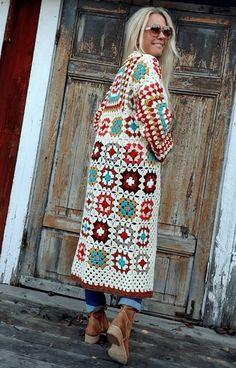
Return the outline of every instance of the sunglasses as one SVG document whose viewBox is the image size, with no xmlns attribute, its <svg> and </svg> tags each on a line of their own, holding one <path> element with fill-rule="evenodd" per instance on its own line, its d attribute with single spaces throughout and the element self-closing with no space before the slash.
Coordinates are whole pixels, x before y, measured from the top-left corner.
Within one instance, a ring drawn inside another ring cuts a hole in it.
<svg viewBox="0 0 236 368">
<path fill-rule="evenodd" d="M 159 36 L 162 31 L 163 35 L 167 38 L 170 38 L 173 34 L 173 30 L 170 26 L 166 26 L 162 27 L 158 24 L 154 24 L 145 28 L 145 31 L 150 30 L 151 34 L 151 35 L 155 36 Z"/>
</svg>

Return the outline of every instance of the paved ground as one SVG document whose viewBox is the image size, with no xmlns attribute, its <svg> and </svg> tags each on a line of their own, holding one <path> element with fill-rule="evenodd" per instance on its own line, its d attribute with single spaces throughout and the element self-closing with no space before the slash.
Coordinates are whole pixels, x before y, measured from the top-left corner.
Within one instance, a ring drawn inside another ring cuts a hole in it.
<svg viewBox="0 0 236 368">
<path fill-rule="evenodd" d="M 84 343 L 84 331 L 87 321 L 87 316 L 83 312 L 84 305 L 81 301 L 26 289 L 0 285 L 0 368 L 56 368 L 93 367 L 114 368 L 123 366 L 110 360 L 106 353 L 107 343 L 104 337 L 98 344 L 91 346 Z M 128 366 L 134 368 L 140 367 L 161 368 L 221 368 L 225 367 L 230 368 L 236 367 L 236 336 L 220 335 L 213 330 L 165 319 L 138 314 L 136 320 L 130 343 L 131 352 Z M 110 319 L 114 317 L 116 310 L 109 307 L 108 314 Z"/>
</svg>

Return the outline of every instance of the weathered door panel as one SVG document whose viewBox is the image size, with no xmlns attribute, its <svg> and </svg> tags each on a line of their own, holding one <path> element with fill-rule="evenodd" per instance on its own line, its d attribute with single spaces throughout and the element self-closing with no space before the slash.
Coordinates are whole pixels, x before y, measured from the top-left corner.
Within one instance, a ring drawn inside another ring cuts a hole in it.
<svg viewBox="0 0 236 368">
<path fill-rule="evenodd" d="M 165 232 L 167 229 L 167 223 L 171 234 L 176 231 L 181 233 L 185 236 L 196 236 L 198 228 L 199 216 L 199 212 L 201 208 L 201 202 L 204 195 L 204 183 L 207 172 L 207 163 L 209 152 L 209 143 L 211 142 L 215 104 L 214 98 L 191 94 L 186 94 L 183 92 L 173 94 L 174 100 L 173 107 L 176 118 L 176 125 L 173 136 L 175 144 L 172 153 L 172 157 L 164 164 L 163 177 L 163 185 L 165 189 L 162 195 L 161 203 L 160 222 L 160 229 L 162 228 L 161 223 L 165 224 Z"/>
<path fill-rule="evenodd" d="M 220 103 L 222 95 L 231 93 L 232 83 L 231 71 L 228 66 L 230 22 L 227 18 L 194 14 L 172 11 L 177 24 L 178 42 L 182 57 L 176 68 L 176 73 L 171 86 L 172 92 L 175 123 L 173 134 L 175 145 L 172 152 L 162 167 L 162 192 L 158 231 L 158 247 L 157 252 L 154 297 L 144 301 L 144 309 L 165 315 L 188 314 L 190 318 L 200 319 L 206 269 L 209 256 L 216 204 L 225 146 L 231 100 L 228 98 L 226 106 Z M 65 2 L 62 16 L 61 33 L 57 49 L 49 101 L 45 121 L 45 125 L 32 208 L 37 208 L 35 215 L 31 214 L 28 227 L 28 242 L 24 254 L 21 282 L 27 285 L 35 285 L 35 278 L 39 278 L 38 283 L 46 287 L 42 280 L 48 279 L 64 283 L 76 294 L 81 297 L 82 293 L 80 288 L 73 289 L 69 285 L 76 285 L 69 277 L 71 265 L 78 239 L 85 194 L 89 157 L 94 137 L 92 118 L 121 62 L 124 24 L 128 14 L 133 12 L 134 8 L 127 5 L 120 5 L 88 1 L 79 2 L 71 0 Z M 31 254 L 38 248 L 38 256 L 34 261 Z M 35 207 L 41 198 L 40 207 Z M 47 190 L 47 197 L 42 191 Z"/>
<path fill-rule="evenodd" d="M 197 16 L 182 15 L 180 18 L 180 29 L 185 24 L 195 35 L 195 42 L 192 46 L 194 57 L 191 65 L 192 71 L 188 69 L 188 75 L 196 75 L 197 78 L 201 77 L 201 82 L 199 87 L 194 90 L 192 94 L 197 95 L 201 94 L 207 100 L 211 99 L 214 100 L 214 108 L 213 113 L 210 118 L 212 122 L 210 123 L 205 144 L 203 148 L 207 153 L 206 158 L 203 162 L 205 173 L 203 177 L 203 181 L 200 206 L 198 218 L 194 235 L 197 239 L 197 243 L 189 292 L 187 313 L 196 318 L 202 314 L 201 308 L 204 290 L 204 284 L 206 281 L 209 257 L 212 240 L 215 218 L 218 194 L 224 156 L 227 147 L 225 146 L 230 118 L 234 87 L 233 83 L 235 70 L 235 49 L 233 46 L 235 35 L 235 19 L 230 17 L 204 16 Z M 178 36 L 181 54 L 185 54 L 185 49 L 183 43 L 180 30 Z M 187 64 L 182 57 L 177 70 L 179 73 L 182 67 L 185 70 Z M 205 91 L 204 85 L 207 86 L 208 92 Z M 182 28 L 182 34 L 186 30 Z M 199 66 L 199 72 L 195 71 Z M 196 47 L 198 51 L 194 51 Z"/>
<path fill-rule="evenodd" d="M 97 99 L 101 100 L 104 90 L 104 86 L 100 83 L 94 83 L 77 80 L 69 77 L 65 94 L 61 123 L 55 156 L 52 179 L 50 186 L 47 206 L 43 224 L 46 226 L 55 227 L 57 219 L 60 221 L 60 227 L 64 217 L 65 222 L 64 229 L 71 230 L 71 224 L 67 226 L 68 221 L 75 221 L 77 225 L 76 231 L 78 231 L 78 224 L 81 220 L 86 184 L 87 169 L 89 158 L 89 153 L 91 151 L 94 133 L 91 123 L 97 107 Z M 55 224 L 51 223 L 55 220 Z"/>
<path fill-rule="evenodd" d="M 225 53 L 227 49 L 227 41 L 229 30 L 229 22 L 227 19 L 223 19 L 207 16 L 181 16 L 179 21 L 178 44 L 181 50 L 181 58 L 176 70 L 181 72 L 190 73 L 195 73 L 208 76 L 217 77 L 222 77 L 225 58 Z"/>
</svg>

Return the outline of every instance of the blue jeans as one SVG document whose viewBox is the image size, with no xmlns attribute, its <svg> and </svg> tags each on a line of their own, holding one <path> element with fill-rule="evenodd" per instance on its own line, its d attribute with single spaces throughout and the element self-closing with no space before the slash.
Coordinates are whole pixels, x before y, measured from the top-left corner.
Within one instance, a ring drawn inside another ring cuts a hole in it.
<svg viewBox="0 0 236 368">
<path fill-rule="evenodd" d="M 97 311 L 103 307 L 105 304 L 106 306 L 106 301 L 105 296 L 103 292 L 98 292 L 85 289 L 85 291 L 86 311 L 89 313 Z M 140 313 L 141 309 L 142 299 L 137 298 L 133 298 L 121 297 L 119 300 L 118 304 L 121 305 L 128 305 L 134 308 Z"/>
</svg>

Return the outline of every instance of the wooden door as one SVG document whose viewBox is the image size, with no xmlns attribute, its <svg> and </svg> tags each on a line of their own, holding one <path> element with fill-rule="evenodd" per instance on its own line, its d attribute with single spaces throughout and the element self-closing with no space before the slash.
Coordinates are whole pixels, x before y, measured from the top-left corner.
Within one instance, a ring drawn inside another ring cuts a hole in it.
<svg viewBox="0 0 236 368">
<path fill-rule="evenodd" d="M 156 262 L 155 285 L 154 297 L 144 301 L 144 310 L 170 316 L 187 316 L 193 319 L 201 319 L 201 311 L 221 173 L 232 100 L 232 76 L 233 70 L 232 59 L 231 18 L 227 17 L 171 10 L 177 26 L 178 44 L 182 57 L 176 68 L 175 77 L 171 86 L 175 118 L 174 137 L 175 147 L 162 168 L 162 193 L 158 232 L 158 246 Z M 85 193 L 88 163 L 94 137 L 92 122 L 93 116 L 121 62 L 124 27 L 128 16 L 136 10 L 134 6 L 87 1 L 67 0 L 64 4 L 60 32 L 46 113 L 32 203 L 22 255 L 21 283 L 39 288 L 52 289 L 62 293 L 70 293 L 79 297 L 83 296 L 82 292 L 69 277 L 71 265 L 78 239 Z"/>
</svg>

